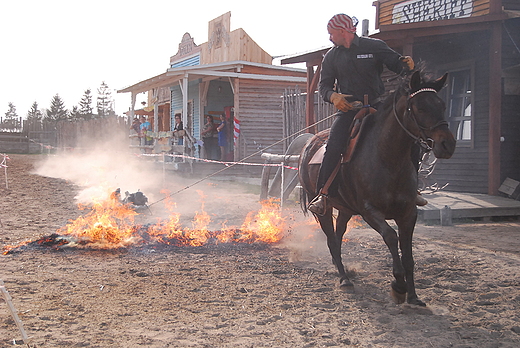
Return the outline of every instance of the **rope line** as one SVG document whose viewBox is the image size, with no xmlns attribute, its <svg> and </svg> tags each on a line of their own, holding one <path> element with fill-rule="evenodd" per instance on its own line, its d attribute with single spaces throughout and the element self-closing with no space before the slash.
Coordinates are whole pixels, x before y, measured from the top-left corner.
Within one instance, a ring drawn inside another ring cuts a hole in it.
<svg viewBox="0 0 520 348">
<path fill-rule="evenodd" d="M 247 156 L 242 159 L 227 166 L 192 183 L 168 195 L 161 199 L 148 205 L 151 206 L 164 200 L 168 198 L 178 194 L 189 189 L 194 186 L 210 178 L 243 162 L 252 157 L 257 155 L 266 150 L 274 146 L 275 146 L 291 137 L 303 132 L 335 116 L 337 114 L 332 114 L 292 134 L 270 145 Z"/>
</svg>

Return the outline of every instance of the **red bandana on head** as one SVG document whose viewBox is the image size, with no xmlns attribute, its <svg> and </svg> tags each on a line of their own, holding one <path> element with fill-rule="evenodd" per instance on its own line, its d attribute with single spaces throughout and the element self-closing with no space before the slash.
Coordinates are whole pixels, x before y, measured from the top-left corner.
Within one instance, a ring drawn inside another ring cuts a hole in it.
<svg viewBox="0 0 520 348">
<path fill-rule="evenodd" d="M 327 27 L 334 29 L 343 29 L 351 33 L 356 33 L 356 26 L 358 21 L 355 17 L 353 18 L 345 14 L 337 14 L 330 19 L 327 25 Z"/>
</svg>

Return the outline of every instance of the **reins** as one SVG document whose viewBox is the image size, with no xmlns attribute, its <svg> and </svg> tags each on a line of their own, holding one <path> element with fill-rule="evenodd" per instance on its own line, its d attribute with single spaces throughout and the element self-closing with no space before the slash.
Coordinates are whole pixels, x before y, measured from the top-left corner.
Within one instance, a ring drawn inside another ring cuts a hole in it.
<svg viewBox="0 0 520 348">
<path fill-rule="evenodd" d="M 417 95 L 424 92 L 432 92 L 437 93 L 436 89 L 430 88 L 423 88 L 409 94 L 407 101 L 407 105 L 405 113 L 403 116 L 404 119 L 408 114 L 414 122 L 417 126 L 421 134 L 418 136 L 415 135 L 409 130 L 405 127 L 399 118 L 397 112 L 397 91 L 394 95 L 393 106 L 393 112 L 396 119 L 398 123 L 408 136 L 409 136 L 417 143 L 427 152 L 433 150 L 434 140 L 426 136 L 425 131 L 430 131 L 442 125 L 448 125 L 448 122 L 444 120 L 439 121 L 434 125 L 430 127 L 425 127 L 420 125 L 417 120 L 411 108 L 411 99 Z"/>
</svg>

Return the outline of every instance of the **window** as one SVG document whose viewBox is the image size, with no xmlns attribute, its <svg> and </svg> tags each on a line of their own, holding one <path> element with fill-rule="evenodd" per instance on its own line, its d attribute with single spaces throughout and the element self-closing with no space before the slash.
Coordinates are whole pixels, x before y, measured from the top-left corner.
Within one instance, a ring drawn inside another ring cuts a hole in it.
<svg viewBox="0 0 520 348">
<path fill-rule="evenodd" d="M 447 113 L 447 121 L 448 119 L 450 129 L 453 133 L 457 141 L 466 142 L 470 143 L 473 139 L 473 112 L 472 108 L 473 104 L 472 83 L 472 77 L 471 68 L 459 70 L 450 71 L 448 77 L 448 85 L 446 89 Z"/>
</svg>

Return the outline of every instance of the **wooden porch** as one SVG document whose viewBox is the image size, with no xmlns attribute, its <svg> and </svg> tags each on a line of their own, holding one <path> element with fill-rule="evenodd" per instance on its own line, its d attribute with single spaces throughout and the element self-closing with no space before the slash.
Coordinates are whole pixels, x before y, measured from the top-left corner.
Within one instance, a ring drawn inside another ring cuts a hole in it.
<svg viewBox="0 0 520 348">
<path fill-rule="evenodd" d="M 520 216 L 520 201 L 500 196 L 493 196 L 485 194 L 466 193 L 442 191 L 422 195 L 428 200 L 429 204 L 423 207 L 419 207 L 418 212 L 419 213 L 418 220 L 422 222 L 428 222 L 439 223 L 441 220 L 441 216 L 446 211 L 445 207 L 447 206 L 451 212 L 451 219 L 476 219 L 489 220 L 496 218 L 512 217 L 517 218 Z"/>
</svg>

